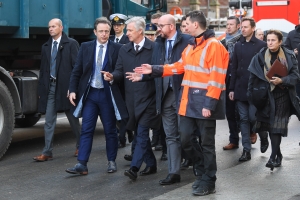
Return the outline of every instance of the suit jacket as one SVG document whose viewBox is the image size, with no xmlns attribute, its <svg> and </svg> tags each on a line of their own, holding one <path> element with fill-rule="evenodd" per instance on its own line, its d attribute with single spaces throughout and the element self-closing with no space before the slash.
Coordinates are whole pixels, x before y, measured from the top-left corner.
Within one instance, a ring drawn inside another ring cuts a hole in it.
<svg viewBox="0 0 300 200">
<path fill-rule="evenodd" d="M 82 103 L 84 106 L 84 101 L 88 93 L 91 81 L 91 78 L 94 72 L 95 62 L 95 55 L 96 45 L 97 43 L 95 39 L 93 41 L 82 43 L 81 47 L 80 47 L 75 66 L 72 72 L 70 81 L 70 85 L 69 92 L 76 92 L 76 106 L 79 101 L 82 97 L 83 101 Z M 122 118 L 127 118 L 128 116 L 126 106 L 121 94 L 120 89 L 118 84 L 110 86 L 108 82 L 103 81 L 104 87 L 107 97 L 111 98 L 111 94 L 110 89 L 111 89 L 113 95 L 118 109 Z M 121 45 L 110 41 L 108 43 L 105 58 L 103 64 L 103 70 L 111 72 L 115 69 L 116 62 Z"/>
<path fill-rule="evenodd" d="M 181 55 L 183 51 L 187 46 L 189 43 L 194 42 L 194 38 L 192 36 L 178 32 L 175 40 L 174 43 L 171 56 L 169 61 L 167 62 L 170 64 L 174 63 L 181 59 Z M 156 40 L 154 50 L 154 52 L 152 56 L 151 63 L 153 65 L 161 65 L 165 64 L 165 55 L 166 51 L 165 46 L 166 39 L 159 36 Z M 161 106 L 162 102 L 167 90 L 168 83 L 169 77 L 160 78 L 162 77 L 158 78 L 155 78 L 156 88 L 156 102 L 157 114 L 161 114 Z M 183 75 L 184 74 L 180 74 L 178 75 L 173 75 L 172 78 L 172 85 L 175 96 L 175 100 L 178 105 L 178 99 L 182 81 Z"/>
<path fill-rule="evenodd" d="M 69 82 L 71 73 L 75 64 L 76 58 L 78 53 L 79 45 L 77 41 L 73 39 L 68 37 L 65 33 L 62 33 L 61 41 L 58 45 L 58 49 L 56 61 L 56 81 L 55 102 L 56 112 L 68 110 L 73 107 L 68 98 L 67 97 L 67 93 L 69 86 Z M 41 56 L 41 62 L 39 79 L 38 88 L 39 101 L 38 106 L 38 112 L 45 113 L 46 111 L 48 95 L 50 83 L 50 65 L 51 61 L 52 39 L 50 36 L 48 41 L 42 45 Z"/>
<path fill-rule="evenodd" d="M 118 43 L 122 44 L 126 44 L 130 42 L 128 36 L 124 34 L 121 39 Z M 115 35 L 111 35 L 109 38 L 110 40 L 114 42 L 115 40 Z"/>
<path fill-rule="evenodd" d="M 125 96 L 126 104 L 128 109 L 129 117 L 127 125 L 127 129 L 131 130 L 135 130 L 138 124 L 151 128 L 159 128 L 161 119 L 156 114 L 155 87 L 155 83 L 153 78 L 148 81 L 140 82 L 133 82 L 125 78 L 127 72 L 132 72 L 135 67 L 145 63 L 150 63 L 155 43 L 146 38 L 144 45 L 138 53 L 134 49 L 133 43 L 131 42 L 122 46 L 120 50 L 117 62 L 115 71 L 112 73 L 114 77 L 114 85 L 118 82 L 123 82 L 125 87 Z M 144 75 L 146 77 L 150 76 Z"/>
</svg>

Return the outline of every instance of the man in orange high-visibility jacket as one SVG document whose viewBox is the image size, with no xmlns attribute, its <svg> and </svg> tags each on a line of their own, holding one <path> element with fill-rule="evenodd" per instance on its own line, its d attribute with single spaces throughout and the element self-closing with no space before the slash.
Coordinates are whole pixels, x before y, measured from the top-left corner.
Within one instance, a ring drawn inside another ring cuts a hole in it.
<svg viewBox="0 0 300 200">
<path fill-rule="evenodd" d="M 180 95 L 179 97 L 180 101 L 178 112 L 180 119 L 179 125 L 182 147 L 198 167 L 193 169 L 196 179 L 193 185 L 193 195 L 207 195 L 215 192 L 216 171 L 217 171 L 215 148 L 216 119 L 225 119 L 225 79 L 229 58 L 229 54 L 223 46 L 214 36 L 214 31 L 210 30 L 206 30 L 206 19 L 204 15 L 201 11 L 192 11 L 187 16 L 186 24 L 189 34 L 195 37 L 195 45 L 188 45 L 183 52 L 180 60 L 173 64 L 167 64 L 163 66 L 151 65 L 145 64 L 140 67 L 135 68 L 135 73 L 128 73 L 127 78 L 133 81 L 141 80 L 138 74 L 150 74 L 151 77 L 167 76 L 184 73 Z M 196 130 L 200 130 L 200 146 L 197 141 Z"/>
</svg>

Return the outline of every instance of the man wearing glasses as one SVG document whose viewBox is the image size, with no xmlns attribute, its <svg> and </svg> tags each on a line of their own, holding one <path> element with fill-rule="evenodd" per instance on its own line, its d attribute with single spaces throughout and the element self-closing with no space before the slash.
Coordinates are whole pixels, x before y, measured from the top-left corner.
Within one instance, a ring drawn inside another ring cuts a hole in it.
<svg viewBox="0 0 300 200">
<path fill-rule="evenodd" d="M 116 118 L 124 118 L 128 117 L 126 107 L 117 84 L 113 86 L 109 86 L 109 83 L 103 80 L 103 76 L 101 72 L 103 70 L 112 72 L 114 70 L 118 55 L 121 45 L 108 40 L 111 27 L 110 21 L 106 17 L 97 18 L 94 24 L 94 33 L 98 39 L 88 42 L 82 43 L 78 54 L 76 63 L 71 75 L 69 92 L 70 91 L 69 99 L 72 104 L 78 106 L 77 111 L 81 104 L 82 128 L 80 139 L 80 144 L 78 158 L 78 163 L 72 168 L 66 169 L 66 172 L 73 174 L 87 175 L 88 173 L 87 163 L 91 152 L 93 140 L 93 136 L 98 117 L 99 116 L 103 125 L 106 142 L 106 150 L 108 162 L 107 172 L 110 173 L 117 171 L 117 167 L 115 161 L 117 155 L 118 145 L 118 140 L 116 126 Z M 77 114 L 75 111 L 73 115 Z"/>
<path fill-rule="evenodd" d="M 183 76 L 182 74 L 160 78 L 156 78 L 156 88 L 157 110 L 162 116 L 163 127 L 166 135 L 168 166 L 169 173 L 165 179 L 158 181 L 162 185 L 169 185 L 181 181 L 180 172 L 181 150 L 180 136 L 178 130 L 178 116 L 176 111 L 179 93 Z M 160 32 L 160 37 L 157 38 L 156 43 L 152 57 L 152 64 L 158 65 L 171 64 L 179 60 L 183 51 L 188 44 L 190 39 L 193 38 L 189 35 L 183 34 L 176 30 L 176 24 L 174 16 L 167 14 L 159 18 L 158 23 L 158 28 Z"/>
</svg>

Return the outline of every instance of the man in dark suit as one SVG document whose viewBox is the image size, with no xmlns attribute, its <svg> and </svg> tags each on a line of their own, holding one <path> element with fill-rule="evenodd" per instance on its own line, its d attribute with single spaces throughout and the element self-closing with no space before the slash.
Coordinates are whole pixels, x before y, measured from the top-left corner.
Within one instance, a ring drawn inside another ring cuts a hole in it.
<svg viewBox="0 0 300 200">
<path fill-rule="evenodd" d="M 115 42 L 118 43 L 122 44 L 126 44 L 130 42 L 127 36 L 127 35 L 124 34 L 125 22 L 127 20 L 127 16 L 124 15 L 119 13 L 115 13 L 115 14 L 110 15 L 109 19 L 110 19 L 113 26 L 113 29 L 115 33 L 115 35 L 111 35 L 109 38 L 110 40 Z"/>
<path fill-rule="evenodd" d="M 124 34 L 125 22 L 127 20 L 127 16 L 117 13 L 115 14 L 110 15 L 109 19 L 110 19 L 113 26 L 114 31 L 115 35 L 112 35 L 108 38 L 112 41 L 122 44 L 126 44 L 130 42 L 127 36 L 127 35 Z M 126 130 L 127 119 L 123 119 L 118 121 L 119 133 L 119 138 L 118 147 L 121 148 L 125 147 L 126 145 L 126 133 L 127 131 L 128 139 L 129 143 L 133 141 L 133 132 L 129 130 Z M 121 87 L 121 91 L 124 98 L 125 95 L 124 92 L 124 88 Z"/>
<path fill-rule="evenodd" d="M 73 116 L 70 110 L 72 106 L 67 98 L 69 85 L 70 75 L 74 66 L 79 47 L 78 42 L 73 39 L 68 37 L 63 31 L 62 21 L 56 18 L 49 21 L 49 32 L 51 37 L 49 39 L 42 47 L 40 73 L 38 87 L 39 100 L 38 111 L 43 114 L 45 114 L 45 123 L 44 127 L 45 139 L 45 145 L 42 154 L 33 158 L 36 161 L 41 162 L 53 159 L 52 153 L 53 147 L 53 137 L 56 124 L 57 112 L 65 112 L 71 127 L 77 139 L 76 146 L 75 156 L 77 156 L 78 152 L 80 133 L 80 127 L 79 120 Z"/>
<path fill-rule="evenodd" d="M 240 119 L 240 129 L 242 137 L 242 141 L 243 149 L 242 155 L 239 159 L 239 161 L 247 161 L 251 159 L 251 138 L 250 140 L 251 127 L 254 125 L 256 108 L 248 102 L 247 94 L 248 82 L 250 74 L 248 70 L 249 65 L 254 55 L 260 51 L 264 47 L 266 47 L 266 43 L 260 40 L 255 37 L 255 30 L 256 24 L 254 20 L 255 19 L 244 17 L 241 23 L 241 27 L 242 37 L 240 37 L 239 41 L 234 45 L 234 49 L 231 57 L 232 59 L 231 77 L 229 89 L 229 99 L 234 101 L 235 99 Z M 269 144 L 268 141 L 268 136 L 267 132 L 260 132 L 259 135 L 261 139 L 261 152 L 264 153 L 267 149 Z"/>
<path fill-rule="evenodd" d="M 157 111 L 161 113 L 162 117 L 163 126 L 166 136 L 169 174 L 165 179 L 158 181 L 162 185 L 169 185 L 180 181 L 181 177 L 180 176 L 181 148 L 180 136 L 178 130 L 178 117 L 177 113 L 179 92 L 180 92 L 183 75 L 178 75 L 170 76 L 162 78 L 156 78 L 156 91 Z M 171 64 L 177 62 L 181 57 L 183 51 L 189 43 L 190 40 L 195 40 L 189 35 L 183 34 L 177 31 L 176 30 L 176 24 L 175 19 L 172 15 L 168 14 L 159 18 L 158 23 L 158 28 L 160 31 L 160 37 L 157 38 L 154 50 L 154 54 L 152 56 L 152 64 L 156 65 Z"/>
<path fill-rule="evenodd" d="M 155 129 L 160 127 L 160 117 L 156 115 L 155 84 L 154 80 L 151 80 L 143 82 L 133 83 L 129 80 L 125 78 L 125 72 L 132 72 L 135 67 L 145 63 L 150 62 L 154 46 L 155 43 L 144 37 L 145 24 L 146 24 L 144 19 L 140 17 L 134 17 L 126 21 L 127 36 L 131 42 L 125 45 L 121 48 L 117 62 L 115 71 L 111 73 L 106 72 L 104 76 L 105 80 L 109 81 L 113 81 L 113 84 L 120 82 L 124 82 L 125 90 L 125 98 L 127 107 L 129 114 L 129 118 L 127 126 L 128 129 L 135 131 L 136 135 L 136 143 L 132 159 L 130 170 L 125 170 L 124 175 L 135 181 L 138 172 L 144 160 L 146 164 L 146 168 L 140 172 L 141 176 L 152 174 L 157 172 L 156 160 L 151 148 L 149 133 L 149 129 L 151 128 Z M 145 79 L 150 76 L 145 75 Z"/>
<path fill-rule="evenodd" d="M 118 142 L 116 126 L 116 118 L 119 119 L 128 116 L 125 105 L 118 87 L 118 85 L 110 87 L 106 81 L 103 81 L 103 76 L 101 72 L 103 70 L 113 72 L 121 45 L 108 40 L 111 27 L 110 21 L 106 17 L 102 17 L 95 20 L 94 31 L 97 39 L 89 42 L 82 43 L 73 72 L 72 73 L 70 83 L 70 94 L 69 98 L 71 103 L 75 105 L 74 99 L 79 107 L 82 102 L 82 130 L 80 140 L 80 145 L 78 157 L 78 163 L 72 168 L 66 169 L 66 172 L 73 174 L 79 174 L 84 175 L 88 174 L 87 162 L 88 162 L 92 146 L 94 132 L 98 117 L 99 115 L 103 125 L 106 141 L 106 150 L 108 162 L 107 172 L 112 173 L 116 171 L 117 167 L 115 161 L 117 154 L 118 146 Z"/>
</svg>

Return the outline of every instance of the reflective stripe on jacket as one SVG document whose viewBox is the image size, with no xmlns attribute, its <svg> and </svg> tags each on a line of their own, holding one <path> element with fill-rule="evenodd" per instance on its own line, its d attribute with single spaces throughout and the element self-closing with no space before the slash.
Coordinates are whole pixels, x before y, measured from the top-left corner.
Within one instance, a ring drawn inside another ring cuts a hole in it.
<svg viewBox="0 0 300 200">
<path fill-rule="evenodd" d="M 197 118 L 204 118 L 202 115 L 202 109 L 205 108 L 211 110 L 212 112 L 210 119 L 223 119 L 225 116 L 225 99 L 223 100 L 222 94 L 225 89 L 225 80 L 227 68 L 228 67 L 229 55 L 227 51 L 219 41 L 214 36 L 204 40 L 203 36 L 196 39 L 197 45 L 198 46 L 188 45 L 183 52 L 180 60 L 174 64 L 164 65 L 163 76 L 167 76 L 184 73 L 180 98 L 179 115 Z M 222 102 L 218 103 L 220 99 Z"/>
</svg>

